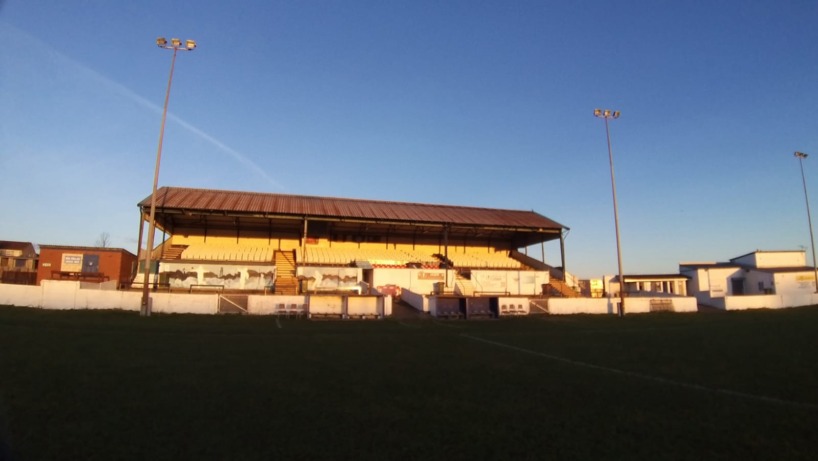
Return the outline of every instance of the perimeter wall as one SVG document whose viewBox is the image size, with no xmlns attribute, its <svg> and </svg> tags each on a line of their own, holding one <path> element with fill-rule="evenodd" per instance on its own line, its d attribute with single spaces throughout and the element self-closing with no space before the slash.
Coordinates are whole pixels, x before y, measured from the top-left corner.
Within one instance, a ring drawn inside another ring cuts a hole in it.
<svg viewBox="0 0 818 461">
<path fill-rule="evenodd" d="M 138 312 L 141 307 L 142 292 L 136 291 L 121 291 L 116 289 L 116 281 L 99 284 L 74 281 L 56 281 L 46 280 L 39 286 L 30 286 L 6 284 L 0 284 L 0 305 L 8 305 L 59 310 L 90 309 L 112 309 Z M 358 316 L 378 314 L 388 316 L 392 313 L 392 296 L 299 295 L 295 296 L 261 295 L 248 295 L 247 313 L 256 315 L 273 314 L 280 305 L 290 305 L 309 306 L 309 313 L 317 315 L 341 315 Z M 219 293 L 194 294 L 154 292 L 150 294 L 152 301 L 152 313 L 172 313 L 215 314 L 219 311 Z"/>
</svg>

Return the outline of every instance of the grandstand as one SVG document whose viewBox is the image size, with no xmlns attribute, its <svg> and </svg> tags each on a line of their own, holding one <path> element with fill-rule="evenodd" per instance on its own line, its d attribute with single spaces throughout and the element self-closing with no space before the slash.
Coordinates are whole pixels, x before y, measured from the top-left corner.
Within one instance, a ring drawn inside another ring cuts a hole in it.
<svg viewBox="0 0 818 461">
<path fill-rule="evenodd" d="M 157 190 L 156 227 L 162 234 L 161 243 L 152 250 L 152 259 L 160 262 L 151 283 L 172 290 L 190 290 L 194 287 L 213 286 L 239 293 L 259 293 L 288 296 L 316 293 L 406 293 L 424 297 L 430 294 L 473 297 L 488 294 L 496 296 L 534 296 L 542 294 L 544 285 L 549 282 L 548 265 L 523 254 L 524 248 L 559 240 L 561 264 L 564 268 L 564 235 L 566 227 L 535 212 L 471 207 L 168 187 Z M 140 248 L 151 202 L 148 196 L 138 204 L 142 219 L 139 235 Z M 137 275 L 133 285 L 139 285 L 144 275 Z M 433 311 L 433 306 L 416 308 Z"/>
</svg>

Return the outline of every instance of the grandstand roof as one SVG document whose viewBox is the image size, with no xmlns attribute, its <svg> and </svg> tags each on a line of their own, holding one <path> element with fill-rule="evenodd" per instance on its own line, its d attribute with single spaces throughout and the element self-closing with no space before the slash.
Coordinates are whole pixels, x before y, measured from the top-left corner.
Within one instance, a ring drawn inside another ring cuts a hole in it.
<svg viewBox="0 0 818 461">
<path fill-rule="evenodd" d="M 163 228 L 194 225 L 205 222 L 209 225 L 252 225 L 253 219 L 257 225 L 275 221 L 279 224 L 296 219 L 302 220 L 334 222 L 336 227 L 342 223 L 362 223 L 385 226 L 430 226 L 448 229 L 455 234 L 469 228 L 473 234 L 477 229 L 507 238 L 514 234 L 530 234 L 519 243 L 529 244 L 558 238 L 567 227 L 535 212 L 485 208 L 325 197 L 170 187 L 162 187 L 157 192 L 157 225 Z M 151 196 L 137 204 L 145 213 L 149 212 Z"/>
</svg>

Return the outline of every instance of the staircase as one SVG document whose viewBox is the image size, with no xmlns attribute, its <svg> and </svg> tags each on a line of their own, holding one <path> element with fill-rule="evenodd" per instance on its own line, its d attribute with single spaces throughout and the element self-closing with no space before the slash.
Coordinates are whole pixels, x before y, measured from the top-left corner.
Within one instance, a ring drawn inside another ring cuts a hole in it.
<svg viewBox="0 0 818 461">
<path fill-rule="evenodd" d="M 550 296 L 573 298 L 581 297 L 581 295 L 562 281 L 557 279 L 551 279 L 549 283 L 545 285 L 546 291 L 543 295 Z"/>
<path fill-rule="evenodd" d="M 455 277 L 455 282 L 454 293 L 469 297 L 474 296 L 474 287 L 470 279 L 467 278 L 456 272 Z"/>
<path fill-rule="evenodd" d="M 284 251 L 276 250 L 274 256 L 274 261 L 276 268 L 275 294 L 280 295 L 298 295 L 298 285 L 296 275 L 295 251 Z"/>
<path fill-rule="evenodd" d="M 187 247 L 186 245 L 164 245 L 161 256 L 161 260 L 170 260 L 181 259 L 181 255 Z"/>
</svg>

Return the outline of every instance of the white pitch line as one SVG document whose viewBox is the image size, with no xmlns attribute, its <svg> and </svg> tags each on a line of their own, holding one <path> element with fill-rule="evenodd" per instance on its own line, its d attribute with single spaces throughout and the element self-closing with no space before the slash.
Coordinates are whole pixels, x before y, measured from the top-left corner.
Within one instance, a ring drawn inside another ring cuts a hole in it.
<svg viewBox="0 0 818 461">
<path fill-rule="evenodd" d="M 455 325 L 453 325 L 441 322 L 435 319 L 433 319 L 433 323 L 437 325 L 442 326 L 449 328 L 460 329 L 464 328 L 463 326 Z"/>
<path fill-rule="evenodd" d="M 604 366 L 565 358 L 512 345 L 473 336 L 462 332 L 459 336 L 476 341 L 514 351 L 541 357 L 551 360 L 580 367 L 597 370 L 620 375 L 699 391 L 708 392 L 781 405 L 790 406 L 814 410 L 818 410 L 818 404 L 786 400 L 767 396 L 746 393 L 727 389 L 713 388 L 697 384 L 685 382 Z"/>
<path fill-rule="evenodd" d="M 405 327 L 410 328 L 422 328 L 418 325 L 416 325 L 408 324 L 402 321 L 398 321 L 399 324 Z"/>
<path fill-rule="evenodd" d="M 279 329 L 282 329 L 282 326 L 279 320 L 278 316 L 275 317 L 276 324 Z"/>
</svg>

